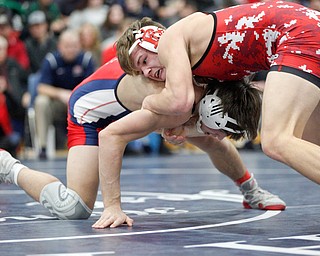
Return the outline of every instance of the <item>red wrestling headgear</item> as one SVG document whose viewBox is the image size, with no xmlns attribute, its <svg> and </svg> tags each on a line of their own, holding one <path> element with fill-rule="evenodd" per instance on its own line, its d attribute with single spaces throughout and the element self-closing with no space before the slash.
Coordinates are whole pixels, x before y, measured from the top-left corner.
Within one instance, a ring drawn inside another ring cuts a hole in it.
<svg viewBox="0 0 320 256">
<path fill-rule="evenodd" d="M 152 52 L 157 53 L 158 51 L 157 49 L 160 38 L 164 32 L 165 30 L 156 26 L 145 26 L 137 30 L 133 31 L 136 40 L 130 48 L 129 51 L 129 56 L 138 44 L 140 46 L 143 48 Z"/>
</svg>

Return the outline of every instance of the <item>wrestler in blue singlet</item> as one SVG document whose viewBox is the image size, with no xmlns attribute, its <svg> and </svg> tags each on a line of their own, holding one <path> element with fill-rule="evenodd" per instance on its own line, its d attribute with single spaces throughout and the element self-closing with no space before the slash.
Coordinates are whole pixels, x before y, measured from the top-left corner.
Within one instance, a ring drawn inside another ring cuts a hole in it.
<svg viewBox="0 0 320 256">
<path fill-rule="evenodd" d="M 73 91 L 69 101 L 68 112 L 68 148 L 77 145 L 98 145 L 98 132 L 111 123 L 130 113 L 131 111 L 121 104 L 117 96 L 117 89 L 119 84 L 125 73 L 121 68 L 116 57 L 102 66 L 95 72 L 76 87 Z"/>
</svg>

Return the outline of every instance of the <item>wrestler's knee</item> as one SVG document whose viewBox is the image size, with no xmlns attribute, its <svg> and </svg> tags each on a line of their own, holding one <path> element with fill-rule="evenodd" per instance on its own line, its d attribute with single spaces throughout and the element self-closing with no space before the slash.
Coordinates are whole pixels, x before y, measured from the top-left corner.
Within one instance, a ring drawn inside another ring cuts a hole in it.
<svg viewBox="0 0 320 256">
<path fill-rule="evenodd" d="M 289 144 L 288 142 L 289 138 L 290 137 L 284 134 L 278 134 L 271 132 L 267 132 L 267 131 L 261 133 L 261 146 L 264 153 L 269 157 L 275 160 L 283 162 L 285 157 L 283 153 L 285 152 L 286 148 Z"/>
<path fill-rule="evenodd" d="M 86 219 L 90 217 L 92 210 L 87 206 L 76 192 L 72 190 L 67 188 L 60 182 L 54 182 L 45 186 L 41 192 L 40 197 L 40 202 L 43 206 L 49 210 L 51 214 L 61 219 L 73 220 L 78 219 Z"/>
</svg>

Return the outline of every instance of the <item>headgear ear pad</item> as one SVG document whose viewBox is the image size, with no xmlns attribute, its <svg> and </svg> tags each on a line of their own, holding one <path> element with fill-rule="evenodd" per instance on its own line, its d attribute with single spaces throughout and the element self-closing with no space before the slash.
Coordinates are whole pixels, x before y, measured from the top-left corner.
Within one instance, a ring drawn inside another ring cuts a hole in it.
<svg viewBox="0 0 320 256">
<path fill-rule="evenodd" d="M 199 119 L 197 123 L 197 127 L 199 132 L 201 129 L 201 122 L 208 127 L 212 129 L 222 129 L 229 132 L 236 133 L 242 133 L 243 131 L 238 125 L 236 120 L 228 116 L 228 112 L 223 114 L 223 107 L 222 103 L 221 98 L 217 96 L 218 89 L 212 94 L 206 94 L 200 102 L 199 111 Z"/>
</svg>

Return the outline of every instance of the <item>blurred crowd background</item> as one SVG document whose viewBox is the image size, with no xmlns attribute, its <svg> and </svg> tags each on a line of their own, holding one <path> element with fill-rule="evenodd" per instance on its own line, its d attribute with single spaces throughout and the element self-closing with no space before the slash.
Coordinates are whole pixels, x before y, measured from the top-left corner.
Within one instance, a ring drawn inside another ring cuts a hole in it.
<svg viewBox="0 0 320 256">
<path fill-rule="evenodd" d="M 56 156 L 57 150 L 66 150 L 66 115 L 68 98 L 73 88 L 102 65 L 115 56 L 115 50 L 114 43 L 130 23 L 137 19 L 148 16 L 168 27 L 180 19 L 194 12 L 199 11 L 209 12 L 234 5 L 260 1 L 232 0 L 95 0 L 46 0 L 24 1 L 0 0 L 0 147 L 8 150 L 14 155 L 22 156 L 33 157 L 44 159 Z M 182 151 L 197 152 L 195 148 L 187 144 L 181 147 L 177 147 L 166 144 L 158 134 L 152 134 L 147 137 L 129 144 L 126 151 L 126 155 L 157 154 L 169 154 Z M 236 147 L 244 149 L 259 150 L 259 137 L 254 141 L 245 141 L 237 142 Z M 320 11 L 320 0 L 304 0 L 296 2 Z M 263 82 L 266 73 L 256 75 L 255 81 Z"/>
</svg>

